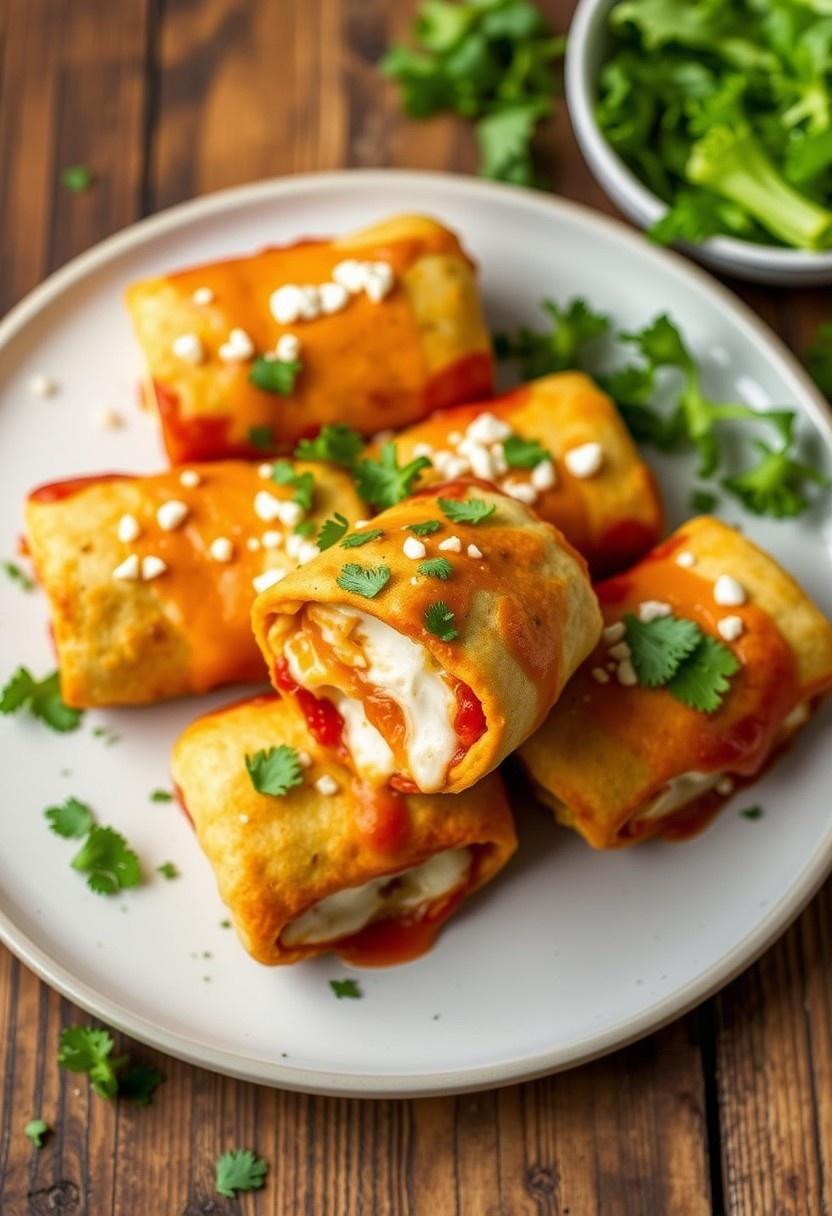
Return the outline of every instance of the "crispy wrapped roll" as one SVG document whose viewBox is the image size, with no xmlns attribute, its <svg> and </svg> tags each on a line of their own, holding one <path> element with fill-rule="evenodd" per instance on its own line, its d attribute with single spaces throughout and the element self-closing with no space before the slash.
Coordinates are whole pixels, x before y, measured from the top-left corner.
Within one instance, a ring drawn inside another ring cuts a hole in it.
<svg viewBox="0 0 832 1216">
<path fill-rule="evenodd" d="M 166 448 L 172 463 L 292 450 L 298 440 L 333 422 L 347 423 L 365 435 L 410 424 L 435 409 L 492 394 L 494 365 L 477 293 L 475 269 L 452 232 L 425 217 L 403 215 L 338 240 L 308 240 L 143 281 L 129 288 L 126 301 L 147 363 L 146 400 L 157 407 Z M 254 360 L 276 353 L 282 362 L 299 361 L 301 368 L 286 392 L 258 387 L 249 377 L 269 370 Z"/>
<path fill-rule="evenodd" d="M 662 508 L 655 480 L 641 457 L 611 399 L 581 372 L 564 372 L 542 378 L 488 402 L 444 410 L 398 434 L 395 441 L 402 462 L 424 454 L 435 466 L 422 479 L 444 480 L 469 474 L 492 481 L 510 495 L 535 507 L 540 516 L 556 526 L 587 560 L 595 577 L 625 568 L 658 542 L 663 530 Z"/>
<path fill-rule="evenodd" d="M 281 468 L 304 481 L 280 485 L 258 474 L 258 466 L 240 462 L 226 462 L 144 477 L 109 475 L 59 482 L 34 490 L 25 506 L 27 545 L 49 600 L 64 701 L 75 707 L 92 707 L 145 703 L 189 693 L 199 693 L 225 683 L 263 680 L 266 671 L 250 630 L 250 610 L 256 591 L 318 552 L 292 530 L 306 516 L 318 524 L 336 510 L 353 520 L 363 512 L 349 476 L 327 466 L 281 463 Z M 307 512 L 293 498 L 311 489 L 311 509 Z"/>
<path fill-rule="evenodd" d="M 598 639 L 601 620 L 584 561 L 554 527 L 539 520 L 530 509 L 487 486 L 458 482 L 410 498 L 387 510 L 362 529 L 375 537 L 359 548 L 330 547 L 304 569 L 257 598 L 253 612 L 255 632 L 277 687 L 294 698 L 318 738 L 341 751 L 365 780 L 392 782 L 398 789 L 455 793 L 468 788 L 493 769 L 541 723 L 565 683 Z M 451 515 L 478 510 L 488 515 L 479 524 L 454 522 Z"/>
<path fill-rule="evenodd" d="M 521 747 L 519 757 L 542 797 L 561 822 L 578 830 L 594 848 L 609 848 L 634 843 L 655 834 L 683 837 L 705 824 L 736 788 L 748 784 L 776 752 L 806 721 L 816 700 L 832 687 L 832 627 L 792 578 L 772 559 L 734 529 L 713 518 L 692 519 L 630 571 L 597 586 L 607 628 L 600 646 L 575 676 L 541 729 Z M 668 611 L 676 617 L 688 618 L 732 650 L 740 665 L 718 710 L 709 714 L 688 707 L 665 689 L 635 686 L 617 626 L 628 613 L 649 621 Z"/>
<path fill-rule="evenodd" d="M 246 950 L 264 964 L 289 964 L 334 949 L 348 961 L 373 965 L 404 961 L 428 950 L 438 929 L 468 895 L 489 881 L 504 866 L 516 848 L 515 831 L 502 783 L 496 773 L 456 798 L 399 794 L 386 789 L 363 787 L 329 750 L 316 742 L 287 701 L 263 696 L 196 720 L 173 747 L 172 774 Z M 303 764 L 302 782 L 280 798 L 257 792 L 247 771 L 246 758 L 282 745 L 296 749 Z"/>
</svg>

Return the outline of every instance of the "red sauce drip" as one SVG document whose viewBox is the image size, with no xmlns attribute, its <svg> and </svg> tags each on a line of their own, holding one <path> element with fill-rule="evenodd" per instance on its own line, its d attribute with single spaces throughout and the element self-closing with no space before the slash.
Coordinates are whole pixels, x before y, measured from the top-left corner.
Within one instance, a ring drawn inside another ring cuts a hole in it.
<svg viewBox="0 0 832 1216">
<path fill-rule="evenodd" d="M 486 732 L 486 719 L 480 700 L 469 686 L 461 681 L 456 681 L 456 693 L 458 708 L 454 724 L 456 733 L 460 741 L 462 755 Z"/>
<path fill-rule="evenodd" d="M 461 888 L 429 910 L 428 914 L 415 919 L 391 919 L 375 922 L 351 937 L 347 938 L 336 944 L 335 950 L 344 961 L 357 966 L 374 967 L 396 965 L 416 959 L 430 950 L 442 926 L 458 907 L 465 895 L 465 889 Z"/>
<path fill-rule="evenodd" d="M 182 418 L 178 395 L 162 382 L 154 380 L 153 385 L 159 415 L 162 425 L 164 444 L 171 463 L 175 464 L 231 458 L 262 458 L 272 449 L 264 450 L 245 443 L 232 443 L 228 436 L 231 420 L 228 415 Z"/>
<path fill-rule="evenodd" d="M 274 681 L 278 688 L 294 695 L 303 713 L 309 730 L 318 743 L 325 747 L 335 750 L 341 748 L 344 723 L 343 718 L 333 703 L 325 698 L 319 698 L 307 690 L 300 688 L 291 676 L 286 660 L 281 657 L 274 669 Z"/>
<path fill-rule="evenodd" d="M 91 486 L 121 480 L 130 476 L 129 474 L 107 473 L 91 475 L 44 484 L 30 492 L 28 500 L 39 502 L 56 502 L 61 501 Z"/>
<path fill-rule="evenodd" d="M 356 787 L 358 810 L 356 816 L 356 827 L 367 844 L 377 853 L 390 854 L 400 853 L 406 844 L 410 830 L 409 812 L 404 795 L 388 786 L 377 786 L 361 782 Z"/>
</svg>

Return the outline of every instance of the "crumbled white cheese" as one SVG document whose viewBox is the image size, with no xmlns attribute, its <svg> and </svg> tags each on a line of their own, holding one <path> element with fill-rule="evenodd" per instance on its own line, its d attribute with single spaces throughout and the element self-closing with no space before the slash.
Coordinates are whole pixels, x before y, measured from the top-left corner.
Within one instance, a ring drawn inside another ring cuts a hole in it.
<svg viewBox="0 0 832 1216">
<path fill-rule="evenodd" d="M 300 352 L 300 341 L 296 334 L 290 333 L 283 333 L 277 341 L 275 348 L 275 354 L 278 361 L 285 362 L 293 362 L 298 359 Z"/>
<path fill-rule="evenodd" d="M 261 539 L 263 547 L 270 550 L 280 547 L 283 541 L 283 536 L 281 532 L 274 530 L 269 530 L 264 532 Z"/>
<path fill-rule="evenodd" d="M 355 521 L 354 525 L 355 529 L 360 529 L 366 527 L 372 521 L 362 519 L 362 520 Z"/>
<path fill-rule="evenodd" d="M 438 544 L 438 549 L 444 552 L 449 552 L 460 553 L 462 548 L 462 543 L 460 537 L 453 535 L 448 537 Z"/>
<path fill-rule="evenodd" d="M 199 486 L 202 482 L 202 477 L 196 470 L 186 469 L 180 475 L 179 479 L 181 484 L 187 488 L 194 488 Z"/>
<path fill-rule="evenodd" d="M 717 624 L 717 628 L 718 632 L 723 639 L 727 641 L 735 641 L 744 633 L 744 623 L 741 617 L 737 615 L 730 615 L 720 619 Z"/>
<path fill-rule="evenodd" d="M 675 561 L 677 565 L 683 568 L 691 568 L 695 566 L 696 562 L 696 557 L 691 551 L 681 551 L 676 557 Z"/>
<path fill-rule="evenodd" d="M 258 465 L 258 476 L 264 479 L 270 479 L 274 467 L 272 463 L 265 462 Z"/>
<path fill-rule="evenodd" d="M 237 327 L 231 329 L 227 339 L 219 348 L 218 354 L 220 359 L 226 362 L 233 362 L 249 360 L 254 354 L 256 348 L 251 338 L 245 330 Z"/>
<path fill-rule="evenodd" d="M 564 460 L 569 471 L 576 477 L 583 479 L 590 478 L 599 472 L 603 463 L 603 448 L 598 442 L 589 442 L 571 449 L 564 455 Z"/>
<path fill-rule="evenodd" d="M 468 438 L 459 445 L 459 452 L 468 460 L 471 470 L 475 477 L 485 480 L 492 480 L 495 475 L 494 463 L 489 449 L 485 446 Z"/>
<path fill-rule="evenodd" d="M 349 301 L 349 294 L 346 288 L 341 284 L 333 281 L 323 283 L 319 289 L 320 309 L 326 315 L 332 315 L 344 309 Z"/>
<path fill-rule="evenodd" d="M 537 464 L 533 469 L 531 473 L 531 484 L 539 491 L 544 491 L 554 487 L 557 483 L 557 477 L 555 467 L 551 459 L 545 459 Z"/>
<path fill-rule="evenodd" d="M 248 550 L 253 552 L 259 550 L 261 542 L 257 537 L 249 537 L 246 541 L 246 547 Z"/>
<path fill-rule="evenodd" d="M 213 290 L 207 287 L 199 287 L 192 294 L 192 302 L 199 306 L 203 306 L 212 303 L 215 297 Z"/>
<path fill-rule="evenodd" d="M 618 682 L 624 686 L 635 686 L 637 683 L 637 678 L 635 670 L 631 661 L 628 657 L 617 664 L 616 673 Z"/>
<path fill-rule="evenodd" d="M 466 437 L 474 442 L 489 445 L 503 441 L 511 435 L 512 429 L 505 421 L 486 411 L 473 420 L 466 429 Z"/>
<path fill-rule="evenodd" d="M 526 505 L 534 505 L 538 498 L 538 490 L 529 482 L 524 482 L 507 479 L 501 483 L 502 490 L 510 497 Z"/>
<path fill-rule="evenodd" d="M 209 549 L 210 555 L 213 560 L 223 563 L 231 562 L 233 555 L 233 546 L 231 541 L 225 537 L 218 537 L 212 541 Z"/>
<path fill-rule="evenodd" d="M 131 543 L 137 539 L 140 533 L 140 526 L 135 516 L 131 514 L 127 513 L 122 515 L 119 521 L 117 531 L 119 541 L 126 543 Z"/>
<path fill-rule="evenodd" d="M 309 768 L 312 764 L 312 756 L 305 750 L 297 750 L 297 757 L 298 761 L 303 768 Z"/>
<path fill-rule="evenodd" d="M 313 320 L 320 316 L 321 310 L 320 290 L 316 285 L 308 284 L 299 288 L 301 295 L 300 318 L 306 320 Z"/>
<path fill-rule="evenodd" d="M 413 560 L 423 559 L 426 555 L 426 546 L 414 536 L 407 537 L 403 544 L 403 552 L 405 556 Z"/>
<path fill-rule="evenodd" d="M 168 500 L 160 505 L 156 512 L 157 523 L 165 531 L 172 531 L 178 528 L 187 519 L 189 512 L 189 508 L 187 504 L 179 500 Z"/>
<path fill-rule="evenodd" d="M 39 373 L 30 377 L 27 384 L 28 389 L 31 394 L 42 398 L 46 398 L 54 395 L 57 391 L 57 383 L 50 377 L 41 373 Z"/>
<path fill-rule="evenodd" d="M 482 552 L 477 545 L 472 543 L 467 546 L 467 556 L 474 559 L 481 559 L 483 556 Z"/>
<path fill-rule="evenodd" d="M 594 667 L 591 672 L 592 678 L 598 683 L 603 685 L 608 684 L 610 679 L 609 675 L 605 669 L 601 667 Z"/>
<path fill-rule="evenodd" d="M 602 638 L 605 644 L 609 646 L 621 640 L 624 636 L 626 632 L 626 627 L 623 621 L 618 621 L 604 628 L 602 634 Z"/>
<path fill-rule="evenodd" d="M 442 476 L 449 480 L 454 480 L 465 475 L 471 471 L 471 467 L 469 462 L 465 457 L 450 455 L 444 462 L 443 466 L 440 470 Z"/>
<path fill-rule="evenodd" d="M 199 365 L 204 361 L 205 355 L 204 346 L 200 337 L 195 333 L 188 332 L 175 337 L 171 347 L 173 354 L 184 361 L 194 365 Z"/>
<path fill-rule="evenodd" d="M 647 600 L 640 602 L 638 610 L 638 619 L 643 623 L 649 623 L 655 620 L 669 616 L 672 612 L 672 606 L 665 602 L 653 600 Z"/>
<path fill-rule="evenodd" d="M 509 466 L 505 454 L 503 445 L 500 442 L 491 446 L 489 450 L 494 471 L 495 477 L 501 477 L 508 472 Z"/>
<path fill-rule="evenodd" d="M 371 263 L 367 266 L 364 289 L 366 295 L 372 302 L 381 302 L 392 290 L 394 283 L 394 275 L 393 270 L 389 263 L 379 261 Z"/>
<path fill-rule="evenodd" d="M 344 287 L 345 290 L 352 294 L 356 294 L 363 290 L 366 280 L 366 264 L 354 259 L 347 259 L 335 265 L 331 273 L 334 282 Z"/>
<path fill-rule="evenodd" d="M 629 659 L 632 653 L 629 645 L 626 641 L 622 641 L 609 648 L 609 656 L 614 659 L 621 660 Z"/>
<path fill-rule="evenodd" d="M 285 284 L 271 294 L 269 301 L 269 308 L 275 320 L 281 324 L 292 324 L 300 318 L 304 304 L 303 291 L 295 284 Z"/>
<path fill-rule="evenodd" d="M 268 491 L 262 490 L 255 495 L 254 504 L 255 515 L 265 522 L 272 522 L 279 519 L 286 527 L 295 527 L 301 520 L 303 512 L 299 504 L 291 500 L 280 499 Z"/>
<path fill-rule="evenodd" d="M 317 544 L 307 539 L 302 538 L 300 546 L 298 548 L 297 558 L 299 566 L 307 564 L 320 554 L 320 549 Z"/>
<path fill-rule="evenodd" d="M 138 579 L 140 575 L 140 562 L 137 554 L 131 554 L 113 570 L 112 577 L 117 580 L 134 581 Z"/>
<path fill-rule="evenodd" d="M 285 576 L 285 572 L 277 569 L 269 569 L 256 576 L 252 580 L 252 584 L 255 590 L 259 593 L 263 592 L 277 583 Z"/>
<path fill-rule="evenodd" d="M 154 555 L 150 555 L 142 558 L 141 565 L 141 576 L 143 581 L 150 581 L 154 580 L 166 572 L 168 568 L 166 563 L 160 558 Z"/>
<path fill-rule="evenodd" d="M 747 599 L 746 593 L 742 585 L 732 576 L 723 574 L 719 576 L 714 585 L 714 601 L 721 606 L 738 606 L 744 604 Z"/>
<path fill-rule="evenodd" d="M 328 774 L 323 774 L 314 783 L 317 791 L 324 796 L 331 796 L 337 793 L 340 787 L 333 777 Z"/>
</svg>

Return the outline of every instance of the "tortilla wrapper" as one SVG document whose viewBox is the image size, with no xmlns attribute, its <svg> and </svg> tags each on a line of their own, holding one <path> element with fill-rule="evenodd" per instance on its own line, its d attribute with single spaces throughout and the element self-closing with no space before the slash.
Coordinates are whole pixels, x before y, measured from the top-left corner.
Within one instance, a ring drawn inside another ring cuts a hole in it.
<svg viewBox="0 0 832 1216">
<path fill-rule="evenodd" d="M 712 518 L 704 517 L 689 521 L 631 571 L 596 586 L 608 627 L 649 599 L 670 605 L 675 616 L 689 618 L 732 650 L 741 664 L 718 710 L 710 715 L 687 707 L 664 688 L 625 687 L 608 668 L 609 645 L 602 642 L 574 678 L 541 729 L 520 748 L 519 757 L 541 795 L 559 821 L 578 830 L 593 847 L 610 848 L 634 843 L 655 834 L 681 838 L 703 827 L 734 791 L 748 784 L 807 719 L 818 699 L 832 687 L 832 627 L 799 586 L 777 563 L 736 530 Z M 740 581 L 747 601 L 739 606 L 719 606 L 714 597 L 714 583 L 724 573 Z M 732 615 L 742 619 L 742 635 L 730 642 L 719 636 L 717 623 Z M 597 673 L 608 676 L 608 683 L 598 683 Z"/>
<path fill-rule="evenodd" d="M 584 561 L 553 526 L 540 520 L 533 511 L 484 483 L 457 482 L 418 494 L 379 514 L 365 530 L 380 530 L 382 535 L 357 549 L 332 548 L 256 600 L 252 614 L 255 632 L 276 686 L 295 694 L 300 677 L 287 661 L 296 646 L 306 647 L 310 637 L 318 690 L 333 687 L 359 706 L 393 754 L 392 772 L 357 764 L 350 734 L 350 760 L 367 780 L 391 777 L 398 789 L 453 793 L 469 788 L 493 769 L 541 724 L 569 677 L 598 640 L 601 620 Z M 382 638 L 372 663 L 392 666 L 391 681 L 409 663 L 415 664 L 419 699 L 380 687 L 371 667 L 362 679 L 363 648 L 369 655 L 368 622 Z M 336 657 L 314 620 L 331 622 L 334 610 L 365 614 L 355 640 L 346 642 L 347 660 Z M 391 579 L 377 595 L 368 599 L 338 585 L 345 563 L 359 562 L 362 568 L 388 567 Z M 438 531 L 421 538 L 426 559 L 447 558 L 453 570 L 447 579 L 420 573 L 420 561 L 406 555 L 403 545 L 417 540 L 410 527 L 429 520 L 442 521 Z M 444 515 L 440 499 L 481 500 L 495 509 L 493 515 L 479 524 L 454 523 Z M 458 636 L 444 642 L 426 627 L 425 614 L 439 600 L 451 611 Z M 304 707 L 313 730 L 322 704 L 332 709 L 331 690 Z M 445 690 L 440 711 L 425 691 L 426 684 Z M 429 781 L 413 771 L 418 757 L 435 772 Z M 444 751 L 430 751 L 437 730 L 444 731 Z M 343 747 L 346 734 L 328 729 L 325 736 Z M 442 550 L 441 543 L 458 537 L 460 552 Z M 303 701 L 314 688 L 312 677 L 303 683 Z"/>
<path fill-rule="evenodd" d="M 297 441 L 329 423 L 345 423 L 369 437 L 382 429 L 402 427 L 439 408 L 492 394 L 493 360 L 477 292 L 475 269 L 452 232 L 424 216 L 401 216 L 338 240 L 308 240 L 135 283 L 127 292 L 127 305 L 147 363 L 146 401 L 158 410 L 166 450 L 173 463 L 292 451 Z M 339 311 L 281 325 L 272 314 L 269 297 L 282 285 L 320 285 L 330 280 L 334 266 L 349 259 L 388 263 L 395 276 L 392 290 L 378 302 L 358 290 Z M 248 379 L 254 356 L 225 362 L 219 352 L 234 328 L 246 332 L 258 356 L 273 352 L 280 337 L 291 333 L 299 337 L 301 370 L 289 396 L 258 388 Z M 203 357 L 194 363 L 173 353 L 173 343 L 183 335 L 195 335 L 201 342 Z M 212 294 L 208 303 L 196 303 L 193 294 L 205 289 Z"/>
<path fill-rule="evenodd" d="M 446 410 L 401 432 L 395 439 L 402 464 L 423 453 L 435 463 L 422 480 L 446 480 L 447 461 L 466 457 L 467 428 L 483 451 L 467 448 L 477 465 L 473 475 L 490 477 L 498 487 L 529 499 L 542 518 L 555 525 L 585 558 L 596 578 L 627 567 L 659 541 L 663 531 L 662 507 L 655 480 L 639 454 L 611 398 L 581 372 L 564 372 L 541 378 L 493 400 Z M 507 467 L 501 439 L 490 445 L 475 438 L 489 435 L 488 416 L 499 419 L 514 437 L 537 441 L 550 457 L 555 478 L 544 468 Z M 589 443 L 600 444 L 602 456 L 600 468 L 592 476 L 576 477 L 565 461 L 568 452 Z M 453 477 L 469 471 L 456 468 Z"/>
<path fill-rule="evenodd" d="M 201 845 L 215 871 L 219 889 L 245 949 L 259 962 L 270 965 L 292 963 L 334 949 L 353 962 L 376 964 L 403 961 L 425 952 L 441 925 L 469 895 L 492 879 L 516 850 L 516 835 L 502 782 L 496 774 L 458 797 L 405 795 L 363 789 L 330 752 L 315 741 L 285 699 L 256 698 L 199 719 L 185 731 L 173 748 L 172 773 L 183 803 L 194 824 Z M 376 922 L 360 932 L 333 939 L 288 945 L 280 939 L 293 923 L 317 903 L 337 893 L 415 867 L 444 850 L 470 849 L 471 867 L 458 886 L 431 903 Z M 279 798 L 257 792 L 249 777 L 244 758 L 283 743 L 306 753 L 311 762 L 303 771 L 303 783 Z M 333 794 L 319 793 L 315 783 L 326 774 L 338 787 Z"/>
<path fill-rule="evenodd" d="M 261 681 L 267 675 L 250 628 L 250 610 L 255 594 L 253 579 L 267 570 L 288 571 L 298 563 L 287 551 L 300 541 L 277 518 L 267 523 L 254 511 L 255 496 L 264 492 L 280 504 L 292 498 L 293 489 L 260 477 L 256 466 L 238 461 L 189 467 L 199 478 L 198 486 L 183 486 L 178 469 L 153 476 L 108 475 L 55 483 L 33 491 L 25 506 L 27 545 L 48 598 L 64 701 L 81 708 L 145 703 L 185 694 L 200 693 L 223 683 Z M 296 472 L 311 471 L 316 481 L 310 518 L 318 524 L 337 509 L 353 520 L 363 512 L 349 476 L 328 466 L 297 464 Z M 152 579 L 113 576 L 131 558 L 160 558 L 166 570 Z M 170 502 L 183 502 L 189 511 L 182 524 L 166 532 L 157 521 L 157 509 Z M 135 541 L 119 540 L 119 521 L 131 515 L 140 529 Z M 230 561 L 213 558 L 210 546 L 220 537 L 231 542 Z M 248 548 L 247 540 L 265 536 L 271 547 Z"/>
</svg>

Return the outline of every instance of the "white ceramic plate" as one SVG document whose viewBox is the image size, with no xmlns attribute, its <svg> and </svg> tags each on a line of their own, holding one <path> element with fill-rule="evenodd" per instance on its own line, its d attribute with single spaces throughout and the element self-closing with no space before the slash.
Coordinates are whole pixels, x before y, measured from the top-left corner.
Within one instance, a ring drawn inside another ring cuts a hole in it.
<svg viewBox="0 0 832 1216">
<path fill-rule="evenodd" d="M 656 843 L 609 855 L 595 854 L 535 805 L 518 807 L 522 849 L 508 871 L 452 921 L 429 956 L 399 969 L 361 972 L 362 1001 L 335 1000 L 327 981 L 351 972 L 332 957 L 286 970 L 261 968 L 219 924 L 225 914 L 189 826 L 175 806 L 150 803 L 150 790 L 166 784 L 169 743 L 195 714 L 234 698 L 228 689 L 209 698 L 132 711 L 88 714 L 81 731 L 60 737 L 22 716 L 0 722 L 5 818 L 0 864 L 3 938 L 41 977 L 90 1011 L 146 1042 L 201 1065 L 252 1080 L 305 1090 L 366 1095 L 427 1093 L 486 1087 L 566 1067 L 630 1041 L 674 1017 L 727 981 L 778 935 L 820 884 L 832 860 L 828 788 L 829 712 L 819 714 L 796 746 L 752 794 L 767 814 L 753 823 L 737 815 L 746 795 L 700 837 L 682 846 Z M 0 327 L 0 555 L 13 556 L 23 495 L 36 482 L 94 470 L 155 470 L 162 462 L 156 435 L 134 404 L 139 361 L 120 298 L 126 282 L 162 270 L 307 234 L 341 232 L 398 211 L 428 211 L 460 230 L 480 263 L 492 323 L 536 322 L 538 297 L 584 294 L 632 328 L 669 308 L 706 365 L 708 385 L 718 394 L 800 407 L 803 430 L 832 439 L 822 401 L 777 339 L 728 293 L 678 257 L 656 250 L 618 223 L 545 196 L 443 175 L 371 172 L 306 177 L 251 186 L 200 200 L 139 224 L 75 261 L 32 294 Z M 154 876 L 145 887 L 111 899 L 94 896 L 68 864 L 74 846 L 48 832 L 41 811 L 70 794 L 92 803 L 100 820 L 122 829 Z M 797 524 L 745 523 L 826 607 L 831 605 L 825 508 L 819 507 Z M 0 587 L 0 680 L 22 661 L 41 674 L 52 668 L 44 602 L 4 581 Z M 684 516 L 690 469 L 678 462 L 660 469 L 673 524 Z M 26 382 L 35 371 L 54 376 L 61 392 L 43 401 L 27 393 Z M 127 421 L 123 430 L 104 433 L 94 423 L 99 408 L 116 408 Z M 155 877 L 154 866 L 169 858 L 182 870 L 178 882 Z M 122 736 L 113 746 L 92 733 L 100 725 Z"/>
</svg>

